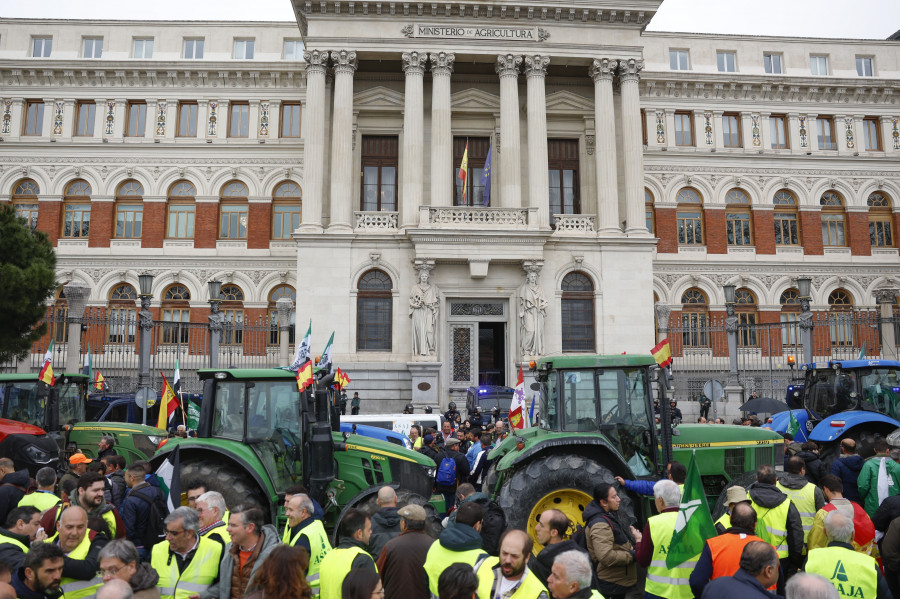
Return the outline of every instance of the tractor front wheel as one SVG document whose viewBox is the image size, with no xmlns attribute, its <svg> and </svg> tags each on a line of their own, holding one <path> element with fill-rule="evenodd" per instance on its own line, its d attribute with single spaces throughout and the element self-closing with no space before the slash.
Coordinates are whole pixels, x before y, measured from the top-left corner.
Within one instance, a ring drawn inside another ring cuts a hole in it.
<svg viewBox="0 0 900 599">
<path fill-rule="evenodd" d="M 181 472 L 181 487 L 186 490 L 186 484 L 190 481 L 195 480 L 202 481 L 207 484 L 209 490 L 216 490 L 222 494 L 229 509 L 233 509 L 242 504 L 254 503 L 262 507 L 268 521 L 270 515 L 267 507 L 270 503 L 269 499 L 265 497 L 250 474 L 229 464 L 224 464 L 203 460 L 198 460 L 182 465 Z"/>
</svg>

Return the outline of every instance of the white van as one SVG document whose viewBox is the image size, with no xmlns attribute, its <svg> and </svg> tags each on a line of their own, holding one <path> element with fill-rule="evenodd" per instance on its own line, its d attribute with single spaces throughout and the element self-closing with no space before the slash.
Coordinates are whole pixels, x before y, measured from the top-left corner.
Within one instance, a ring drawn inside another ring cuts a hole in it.
<svg viewBox="0 0 900 599">
<path fill-rule="evenodd" d="M 423 434 L 426 428 L 433 428 L 440 431 L 444 417 L 439 414 L 378 414 L 376 415 L 347 415 L 339 417 L 342 423 L 354 423 L 383 428 L 409 436 L 410 426 L 415 423 L 421 427 Z"/>
</svg>

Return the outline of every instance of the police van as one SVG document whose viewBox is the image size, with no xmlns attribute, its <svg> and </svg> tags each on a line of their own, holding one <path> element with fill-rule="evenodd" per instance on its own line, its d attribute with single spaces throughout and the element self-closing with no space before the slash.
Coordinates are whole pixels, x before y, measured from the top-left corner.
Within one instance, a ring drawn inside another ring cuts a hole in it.
<svg viewBox="0 0 900 599">
<path fill-rule="evenodd" d="M 431 428 L 440 431 L 444 417 L 439 414 L 369 414 L 371 415 L 340 416 L 341 423 L 359 424 L 387 429 L 408 436 L 412 424 L 420 425 L 423 435 L 426 428 Z"/>
</svg>

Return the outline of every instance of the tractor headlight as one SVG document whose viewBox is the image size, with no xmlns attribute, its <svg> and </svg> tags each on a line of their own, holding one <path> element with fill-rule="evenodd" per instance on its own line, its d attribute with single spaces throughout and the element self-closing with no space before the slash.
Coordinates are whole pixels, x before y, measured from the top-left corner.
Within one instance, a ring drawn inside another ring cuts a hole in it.
<svg viewBox="0 0 900 599">
<path fill-rule="evenodd" d="M 147 438 L 154 446 L 159 446 L 159 444 L 163 441 L 164 437 L 152 435 L 148 435 Z"/>
<path fill-rule="evenodd" d="M 429 478 L 434 478 L 436 474 L 436 469 L 434 468 L 426 468 L 426 476 Z"/>
<path fill-rule="evenodd" d="M 49 462 L 51 458 L 50 453 L 33 444 L 30 444 L 25 446 L 22 450 L 30 460 L 36 463 L 45 463 Z"/>
</svg>

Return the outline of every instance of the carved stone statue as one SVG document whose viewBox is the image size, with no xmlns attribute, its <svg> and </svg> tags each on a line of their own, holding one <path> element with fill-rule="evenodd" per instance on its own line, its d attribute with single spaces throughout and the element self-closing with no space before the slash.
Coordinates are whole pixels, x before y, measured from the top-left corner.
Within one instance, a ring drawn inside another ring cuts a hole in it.
<svg viewBox="0 0 900 599">
<path fill-rule="evenodd" d="M 733 304 L 729 303 L 730 304 L 726 304 L 726 314 L 725 324 L 726 332 L 736 332 L 739 327 L 739 318 L 736 313 L 735 308 Z"/>
<path fill-rule="evenodd" d="M 544 321 L 548 304 L 541 288 L 538 284 L 538 276 L 540 268 L 536 266 L 527 266 L 526 282 L 520 290 L 519 302 L 520 335 L 522 351 L 524 355 L 538 356 L 544 354 Z"/>
<path fill-rule="evenodd" d="M 418 273 L 418 283 L 414 285 L 410 293 L 409 304 L 409 316 L 412 320 L 412 354 L 416 356 L 433 356 L 435 352 L 435 334 L 439 307 L 438 292 L 437 288 L 429 282 L 431 265 L 421 265 L 417 267 Z"/>
</svg>

